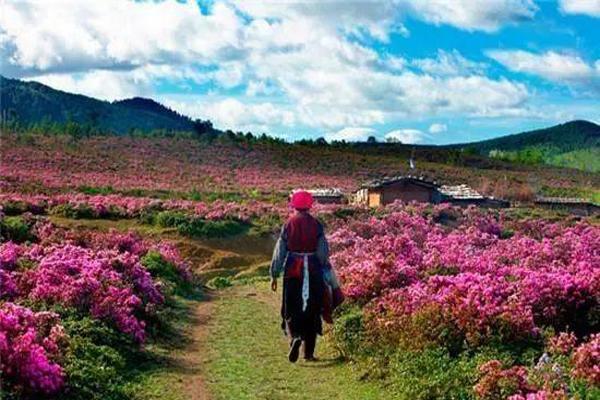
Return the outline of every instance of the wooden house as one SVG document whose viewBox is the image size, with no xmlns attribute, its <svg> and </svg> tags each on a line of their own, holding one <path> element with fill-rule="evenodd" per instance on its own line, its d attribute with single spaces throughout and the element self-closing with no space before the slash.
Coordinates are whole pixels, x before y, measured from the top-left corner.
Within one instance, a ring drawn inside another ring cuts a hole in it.
<svg viewBox="0 0 600 400">
<path fill-rule="evenodd" d="M 397 176 L 370 182 L 362 186 L 360 190 L 356 193 L 355 200 L 356 203 L 373 207 L 389 204 L 399 200 L 405 202 L 415 201 L 419 202 L 440 203 L 440 194 L 438 190 L 438 185 L 434 182 L 426 180 L 422 177 L 404 176 Z"/>
<path fill-rule="evenodd" d="M 548 209 L 568 212 L 575 215 L 584 216 L 600 215 L 600 206 L 591 202 L 578 198 L 545 197 L 538 197 L 534 204 L 539 207 Z"/>
<path fill-rule="evenodd" d="M 436 204 L 446 202 L 460 206 L 476 205 L 481 207 L 498 208 L 510 207 L 510 202 L 485 196 L 466 185 L 440 185 L 436 182 L 427 180 L 421 177 L 407 176 L 399 176 L 391 178 L 386 178 L 370 182 L 362 186 L 355 196 L 354 203 L 375 207 L 392 203 L 398 200 L 405 202 L 415 201 Z"/>
</svg>

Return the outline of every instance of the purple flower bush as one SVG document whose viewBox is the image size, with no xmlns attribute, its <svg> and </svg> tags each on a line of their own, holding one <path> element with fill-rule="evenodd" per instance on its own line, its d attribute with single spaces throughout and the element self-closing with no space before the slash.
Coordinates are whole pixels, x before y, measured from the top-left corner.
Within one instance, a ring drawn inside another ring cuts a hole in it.
<svg viewBox="0 0 600 400">
<path fill-rule="evenodd" d="M 76 232 L 56 227 L 41 219 L 33 227 L 37 243 L 17 244 L 9 242 L 0 244 L 0 366 L 3 378 L 24 393 L 55 393 L 61 389 L 65 381 L 65 375 L 61 363 L 61 356 L 69 344 L 59 320 L 59 314 L 36 312 L 19 304 L 30 304 L 48 307 L 58 306 L 76 311 L 105 322 L 141 345 L 145 339 L 146 319 L 154 314 L 165 300 L 162 282 L 154 277 L 142 264 L 141 259 L 152 250 L 185 281 L 191 280 L 191 273 L 188 265 L 181 257 L 175 247 L 167 243 L 155 243 L 146 241 L 134 233 L 101 232 Z"/>
<path fill-rule="evenodd" d="M 26 307 L 22 307 L 13 303 L 8 302 L 0 305 L 0 370 L 4 379 L 13 380 L 17 386 L 24 387 L 24 391 L 47 393 L 54 393 L 62 387 L 65 378 L 63 370 L 59 363 L 64 347 L 65 335 L 57 314 L 45 312 L 36 313 Z"/>
<path fill-rule="evenodd" d="M 348 295 L 356 301 L 365 304 L 375 326 L 400 330 L 421 313 L 436 310 L 441 323 L 454 330 L 470 344 L 476 345 L 498 332 L 503 332 L 515 339 L 536 336 L 542 327 L 551 326 L 559 330 L 576 323 L 575 318 L 598 306 L 597 301 L 600 295 L 600 228 L 585 224 L 563 227 L 552 224 L 539 225 L 538 238 L 516 231 L 511 238 L 502 238 L 503 225 L 489 216 L 466 209 L 458 226 L 452 229 L 434 222 L 432 217 L 424 215 L 423 210 L 407 208 L 393 211 L 383 217 L 356 222 L 335 232 L 331 238 L 334 264 L 337 268 Z M 544 235 L 545 229 L 552 234 Z"/>
<path fill-rule="evenodd" d="M 362 306 L 366 331 L 372 342 L 385 343 L 413 351 L 436 346 L 447 348 L 449 352 L 473 351 L 500 341 L 506 345 L 516 345 L 543 341 L 546 332 L 570 332 L 555 337 L 549 346 L 566 354 L 591 333 L 597 331 L 600 294 L 600 227 L 582 222 L 570 225 L 540 221 L 509 221 L 501 215 L 474 209 L 460 210 L 445 205 L 431 209 L 424 206 L 395 204 L 380 212 L 381 216 L 360 219 L 340 228 L 330 236 L 332 259 L 348 296 L 353 303 Z M 504 372 L 497 363 L 483 368 L 484 376 L 475 391 L 483 393 L 479 398 L 493 398 L 497 388 L 491 383 L 499 379 L 512 381 L 511 386 L 522 388 L 512 393 L 535 399 L 563 397 L 544 397 L 540 387 L 535 390 L 525 386 L 526 368 L 517 366 Z M 572 378 L 578 377 L 596 385 L 598 381 L 598 335 L 575 351 L 573 361 L 565 364 L 572 371 Z"/>
</svg>

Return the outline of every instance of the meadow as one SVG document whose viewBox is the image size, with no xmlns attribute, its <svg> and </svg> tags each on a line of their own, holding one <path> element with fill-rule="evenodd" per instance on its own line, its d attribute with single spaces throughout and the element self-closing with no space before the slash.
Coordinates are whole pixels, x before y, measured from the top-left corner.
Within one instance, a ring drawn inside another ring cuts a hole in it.
<svg viewBox="0 0 600 400">
<path fill-rule="evenodd" d="M 161 357 L 182 350 L 172 342 L 186 342 L 178 335 L 194 327 L 193 306 L 214 288 L 220 289 L 215 324 L 198 353 L 207 353 L 208 390 L 218 398 L 259 398 L 267 392 L 288 399 L 269 378 L 280 359 L 270 355 L 265 365 L 250 367 L 237 351 L 249 340 L 254 343 L 252 357 L 264 357 L 262 322 L 275 320 L 276 308 L 263 283 L 272 238 L 290 211 L 285 202 L 290 189 L 298 187 L 335 187 L 350 191 L 371 177 L 408 172 L 406 156 L 371 150 L 282 143 L 226 137 L 209 142 L 182 137 L 165 138 L 99 136 L 77 139 L 67 136 L 2 134 L 0 168 L 0 366 L 2 399 L 99 399 L 186 398 L 169 392 L 185 378 Z M 526 203 L 539 193 L 583 193 L 590 198 L 597 196 L 600 179 L 597 174 L 551 167 L 506 164 L 467 156 L 439 161 L 424 155 L 416 160 L 421 174 L 450 183 L 469 182 L 483 192 L 523 203 L 523 208 L 502 211 L 399 203 L 372 210 L 350 205 L 316 205 L 315 214 L 324 221 L 330 241 L 332 262 L 341 279 L 347 298 L 326 336 L 327 354 L 338 355 L 314 385 L 348 386 L 339 390 L 339 398 L 462 399 L 591 399 L 600 397 L 600 228 L 597 217 L 583 218 L 533 210 Z M 239 328 L 249 312 L 249 330 Z"/>
</svg>

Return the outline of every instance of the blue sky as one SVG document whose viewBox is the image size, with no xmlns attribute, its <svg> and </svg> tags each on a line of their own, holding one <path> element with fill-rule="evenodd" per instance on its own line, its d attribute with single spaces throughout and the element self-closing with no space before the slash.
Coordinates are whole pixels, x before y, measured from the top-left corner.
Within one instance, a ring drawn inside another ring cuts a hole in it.
<svg viewBox="0 0 600 400">
<path fill-rule="evenodd" d="M 3 0 L 0 18 L 0 46 L 2 75 L 41 82 L 60 89 L 110 100 L 136 96 L 151 97 L 193 118 L 211 119 L 218 128 L 269 134 L 293 140 L 303 137 L 352 140 L 363 140 L 372 134 L 381 140 L 399 140 L 405 143 L 448 143 L 472 141 L 547 126 L 574 119 L 600 120 L 600 0 L 372 0 L 350 1 L 333 0 L 275 1 L 243 0 L 184 1 L 72 0 L 23 1 Z"/>
</svg>

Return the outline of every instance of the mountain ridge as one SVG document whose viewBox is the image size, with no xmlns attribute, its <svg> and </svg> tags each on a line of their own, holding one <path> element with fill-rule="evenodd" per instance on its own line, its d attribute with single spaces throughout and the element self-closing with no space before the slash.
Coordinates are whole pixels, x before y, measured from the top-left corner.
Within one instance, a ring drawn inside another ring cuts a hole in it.
<svg viewBox="0 0 600 400">
<path fill-rule="evenodd" d="M 116 134 L 124 134 L 136 129 L 144 131 L 160 130 L 181 131 L 190 131 L 194 129 L 194 121 L 190 118 L 180 114 L 151 99 L 135 98 L 109 102 L 78 94 L 71 93 L 55 89 L 35 81 L 29 82 L 7 78 L 0 76 L 0 112 L 3 120 L 15 120 L 22 124 L 32 124 L 46 122 L 62 124 L 70 121 L 83 125 L 89 125 L 104 131 L 112 132 Z"/>
<path fill-rule="evenodd" d="M 0 75 L 0 118 L 2 122 L 15 121 L 25 127 L 35 124 L 63 124 L 73 122 L 97 129 L 98 131 L 125 134 L 135 130 L 148 132 L 156 130 L 177 131 L 191 131 L 201 134 L 205 133 L 218 134 L 224 133 L 214 128 L 209 120 L 205 121 L 194 120 L 173 110 L 150 98 L 136 97 L 110 102 L 55 89 L 38 82 L 6 78 Z M 409 152 L 411 148 L 416 148 L 474 152 L 482 156 L 527 163 L 546 163 L 561 166 L 575 166 L 584 170 L 600 171 L 599 161 L 600 157 L 600 126 L 590 121 L 576 120 L 550 127 L 507 135 L 482 141 L 447 145 L 419 145 L 358 142 L 353 145 L 361 151 L 374 152 L 394 152 L 398 151 Z M 307 142 L 324 144 L 322 139 Z"/>
</svg>

